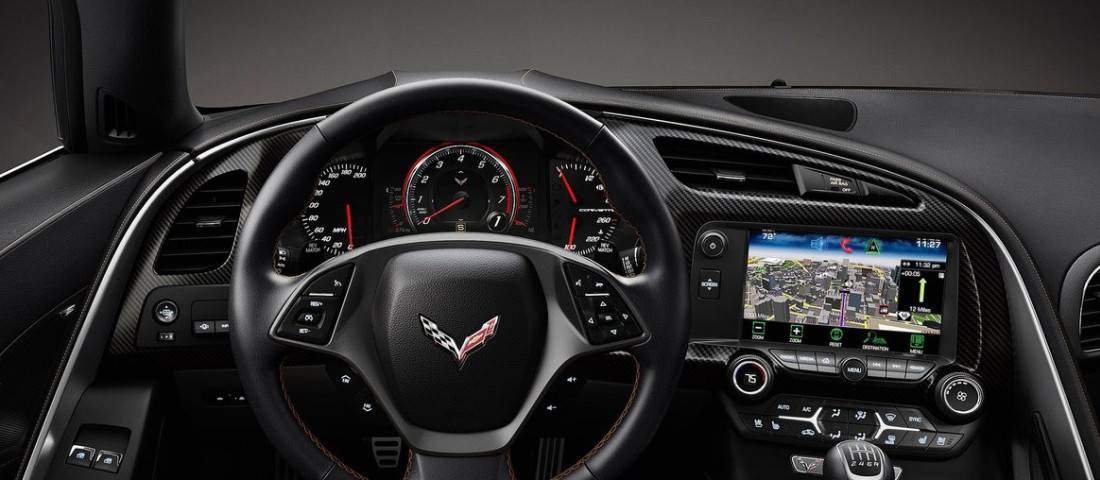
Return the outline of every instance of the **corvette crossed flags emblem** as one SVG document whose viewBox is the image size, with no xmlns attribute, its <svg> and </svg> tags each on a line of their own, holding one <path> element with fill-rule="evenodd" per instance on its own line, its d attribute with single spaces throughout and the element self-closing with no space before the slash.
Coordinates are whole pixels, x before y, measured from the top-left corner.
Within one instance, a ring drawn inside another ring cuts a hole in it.
<svg viewBox="0 0 1100 480">
<path fill-rule="evenodd" d="M 461 370 L 469 356 L 485 344 L 495 333 L 499 315 L 494 316 L 487 321 L 476 331 L 465 338 L 461 346 L 449 335 L 441 330 L 438 325 L 424 315 L 419 315 L 423 333 L 439 346 L 452 355 L 458 364 L 458 368 Z"/>
</svg>

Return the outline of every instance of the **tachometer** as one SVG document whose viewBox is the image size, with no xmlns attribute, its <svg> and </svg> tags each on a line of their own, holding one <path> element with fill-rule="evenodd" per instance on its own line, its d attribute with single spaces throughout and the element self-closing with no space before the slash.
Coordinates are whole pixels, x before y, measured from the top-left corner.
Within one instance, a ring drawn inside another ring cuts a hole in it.
<svg viewBox="0 0 1100 480">
<path fill-rule="evenodd" d="M 615 231 L 618 221 L 618 215 L 610 206 L 603 182 L 593 167 L 586 162 L 578 160 L 558 161 L 553 167 L 551 183 L 552 196 L 551 229 L 554 242 L 568 250 L 587 256 L 595 255 L 602 242 L 607 242 Z"/>
<path fill-rule="evenodd" d="M 361 164 L 349 162 L 342 162 L 329 165 L 323 169 L 318 179 L 311 198 L 301 216 L 301 222 L 308 237 L 329 255 L 337 255 L 365 243 L 367 236 L 370 189 L 367 167 Z"/>
<path fill-rule="evenodd" d="M 515 220 L 519 195 L 515 175 L 505 159 L 486 146 L 471 144 L 454 144 L 434 147 L 422 155 L 408 172 L 403 188 L 404 209 L 410 226 L 417 231 L 479 231 L 502 232 L 508 230 Z"/>
</svg>

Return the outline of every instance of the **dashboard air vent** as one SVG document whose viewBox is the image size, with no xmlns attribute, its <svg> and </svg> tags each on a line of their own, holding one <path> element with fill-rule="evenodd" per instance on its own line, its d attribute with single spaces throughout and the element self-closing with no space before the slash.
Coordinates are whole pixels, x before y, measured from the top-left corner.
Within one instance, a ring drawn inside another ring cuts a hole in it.
<svg viewBox="0 0 1100 480">
<path fill-rule="evenodd" d="M 1080 330 L 1080 346 L 1083 351 L 1100 351 L 1100 275 L 1093 275 L 1089 280 L 1084 290 L 1084 295 L 1081 305 Z"/>
<path fill-rule="evenodd" d="M 212 270 L 227 262 L 233 246 L 241 211 L 247 176 L 244 171 L 237 170 L 222 174 L 211 179 L 194 192 L 177 215 L 163 242 L 154 267 L 157 273 L 164 274 L 198 273 Z"/>
<path fill-rule="evenodd" d="M 662 137 L 654 140 L 655 145 L 674 176 L 687 186 L 697 189 L 773 193 L 799 195 L 799 188 L 796 181 L 792 162 L 786 158 L 762 152 L 694 141 Z"/>
</svg>

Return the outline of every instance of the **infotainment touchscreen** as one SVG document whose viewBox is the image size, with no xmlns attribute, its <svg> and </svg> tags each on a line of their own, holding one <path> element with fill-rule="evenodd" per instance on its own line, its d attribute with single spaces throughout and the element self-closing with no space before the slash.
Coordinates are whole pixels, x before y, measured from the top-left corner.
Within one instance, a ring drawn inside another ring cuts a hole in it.
<svg viewBox="0 0 1100 480">
<path fill-rule="evenodd" d="M 910 238 L 795 232 L 772 230 L 752 230 L 749 235 L 743 304 L 743 338 L 791 343 L 923 354 L 938 354 L 944 322 L 944 302 L 948 271 L 948 245 L 944 239 L 915 237 Z"/>
</svg>

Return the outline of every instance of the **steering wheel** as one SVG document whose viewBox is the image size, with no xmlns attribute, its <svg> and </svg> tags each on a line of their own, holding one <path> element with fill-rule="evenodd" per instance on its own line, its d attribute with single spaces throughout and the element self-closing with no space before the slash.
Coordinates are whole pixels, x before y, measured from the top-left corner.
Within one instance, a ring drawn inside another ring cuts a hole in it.
<svg viewBox="0 0 1100 480">
<path fill-rule="evenodd" d="M 283 360 L 292 349 L 307 349 L 340 358 L 361 375 L 411 450 L 406 479 L 512 479 L 508 449 L 557 373 L 581 356 L 616 350 L 630 352 L 638 370 L 632 396 L 610 432 L 587 454 L 561 474 L 561 478 L 612 478 L 622 473 L 642 452 L 656 430 L 676 388 L 688 340 L 688 280 L 677 230 L 663 199 L 637 159 L 596 119 L 556 98 L 519 85 L 496 81 L 458 78 L 422 81 L 388 89 L 356 101 L 317 124 L 282 159 L 258 194 L 240 233 L 231 282 L 232 349 L 246 395 L 263 429 L 275 448 L 299 473 L 310 479 L 364 478 L 331 453 L 299 418 L 283 386 Z M 423 234 L 376 242 L 332 258 L 301 277 L 281 277 L 273 270 L 272 252 L 280 231 L 300 212 L 313 187 L 312 180 L 338 150 L 367 133 L 414 116 L 439 112 L 470 112 L 509 118 L 535 127 L 573 147 L 596 166 L 621 213 L 636 225 L 647 249 L 647 268 L 636 277 L 622 277 L 583 257 L 545 243 L 499 234 L 459 233 Z M 587 315 L 583 305 L 593 299 L 612 303 L 614 317 Z"/>
</svg>

